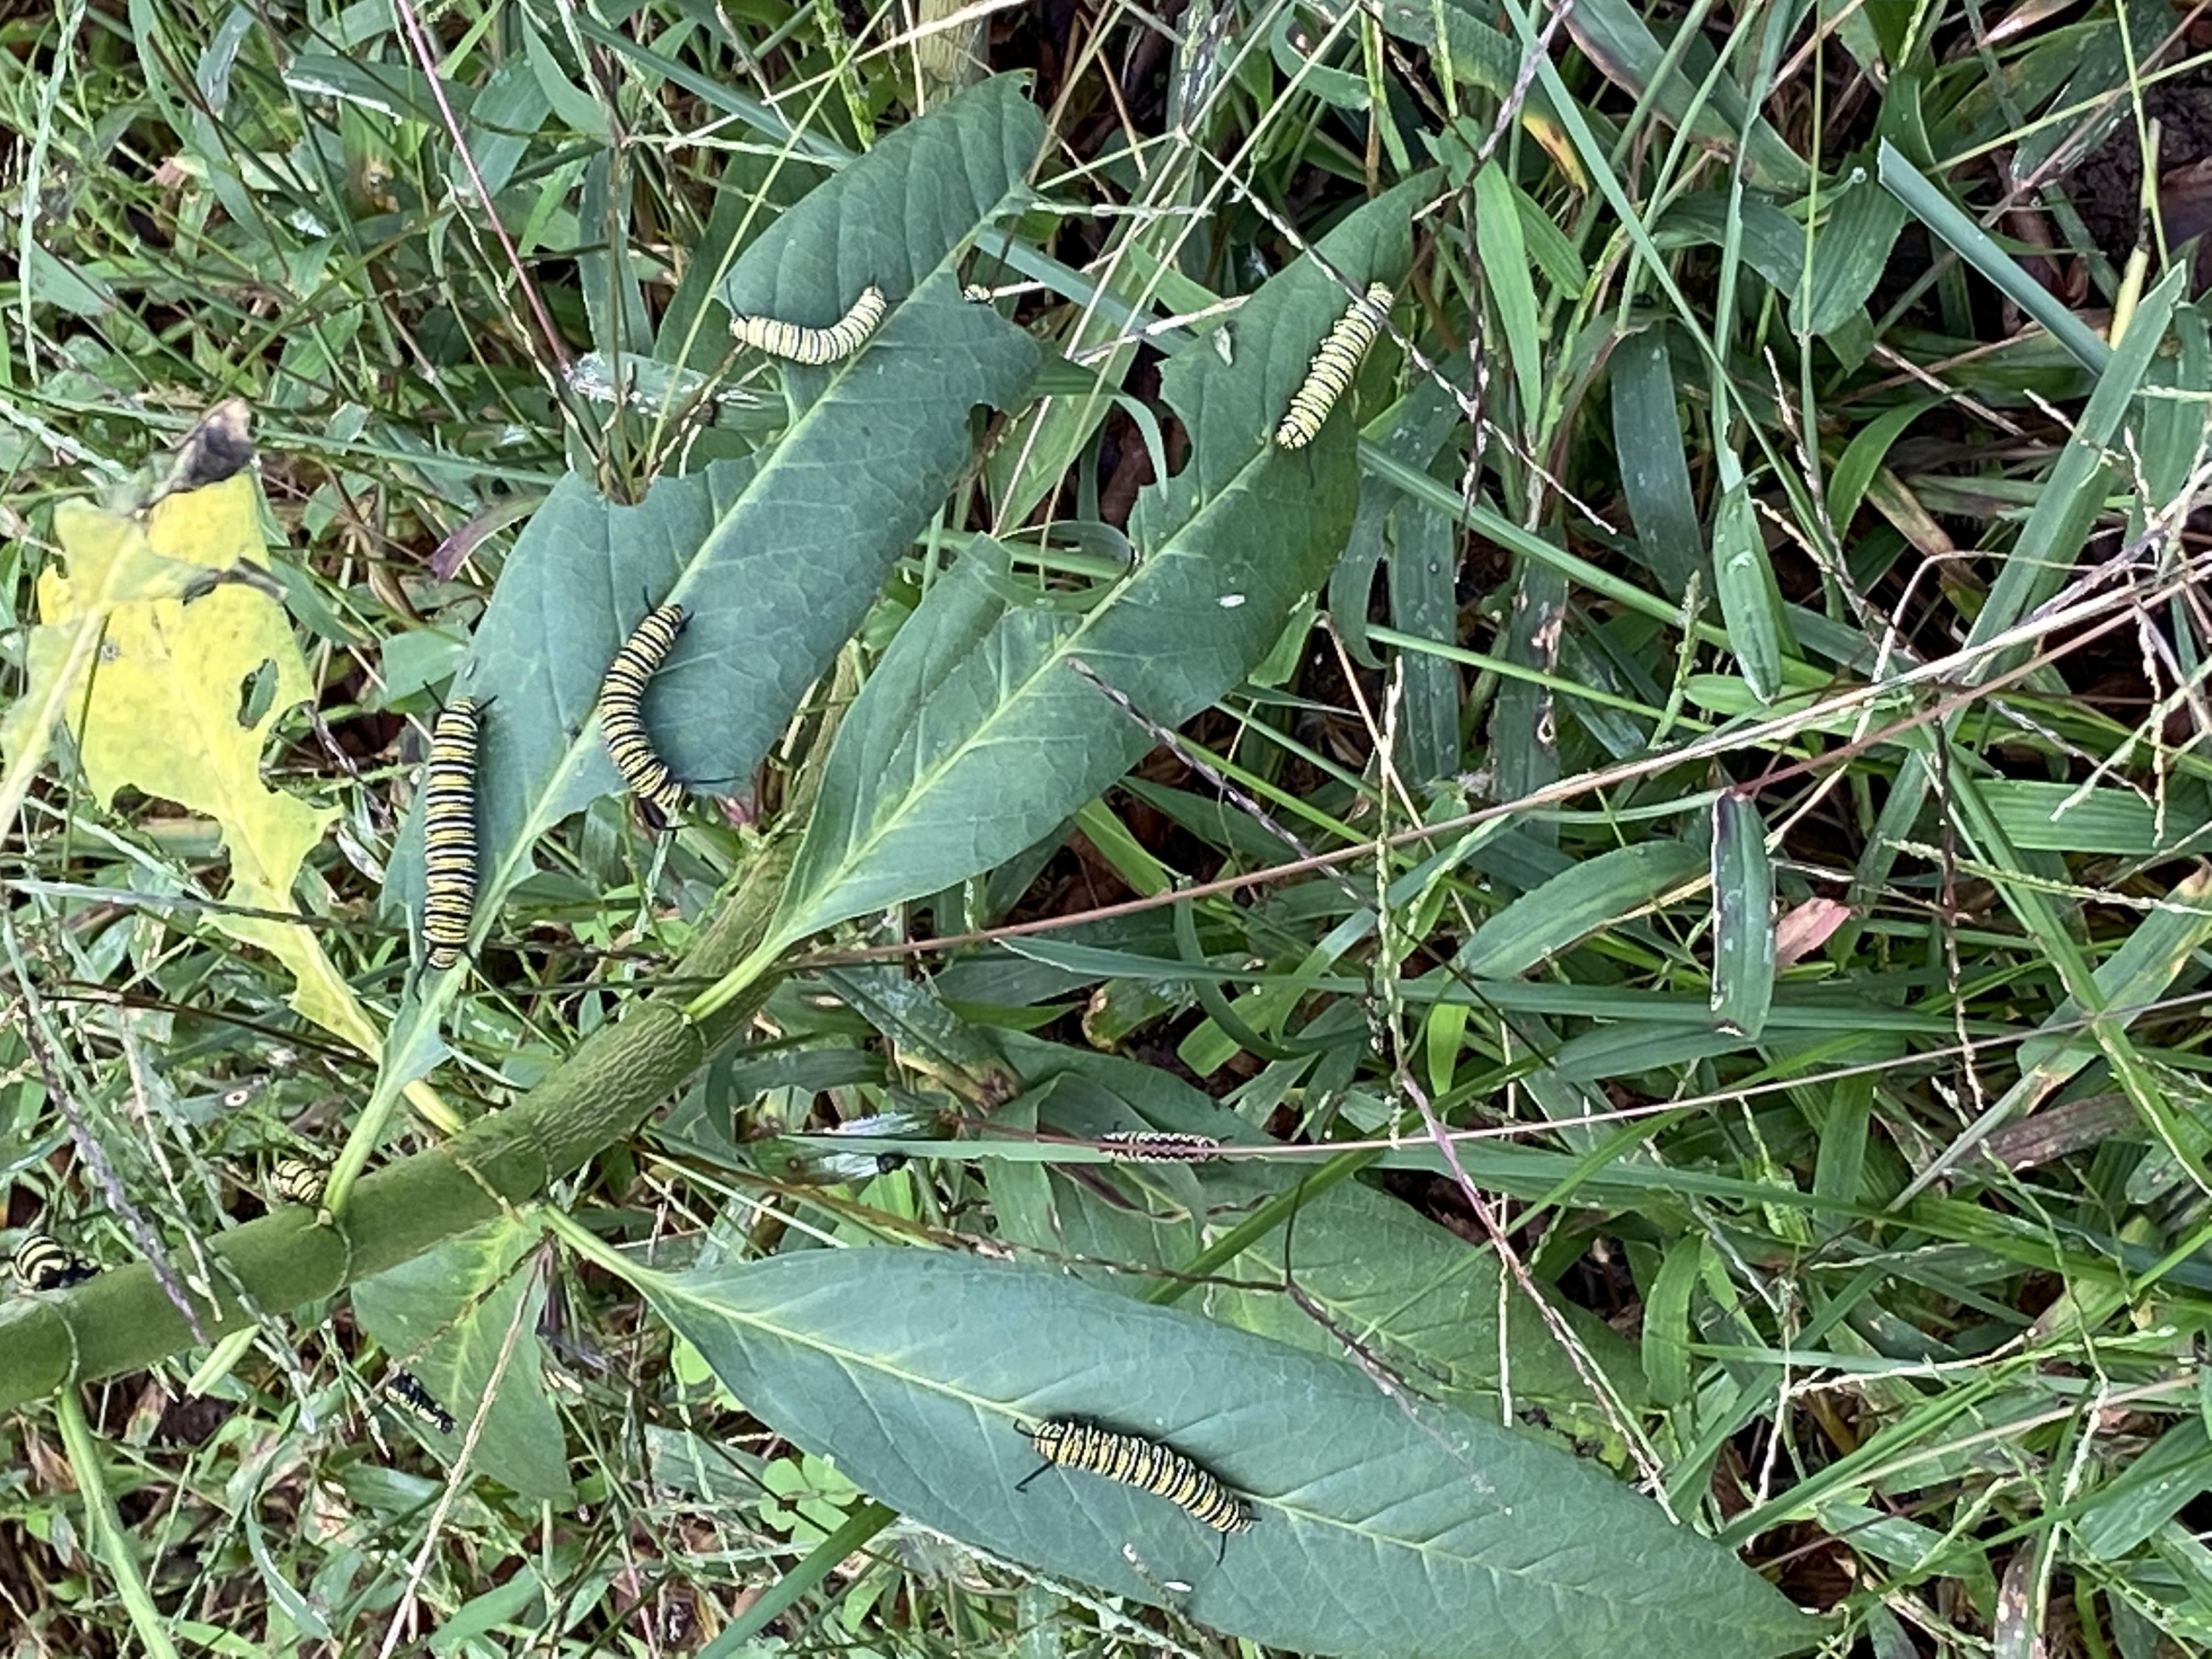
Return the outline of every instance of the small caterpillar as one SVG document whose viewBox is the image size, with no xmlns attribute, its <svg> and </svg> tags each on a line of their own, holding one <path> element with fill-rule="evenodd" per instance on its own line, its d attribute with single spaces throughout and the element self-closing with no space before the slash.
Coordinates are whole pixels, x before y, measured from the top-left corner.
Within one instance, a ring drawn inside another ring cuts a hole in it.
<svg viewBox="0 0 2212 1659">
<path fill-rule="evenodd" d="M 425 814 L 425 884 L 422 930 L 425 964 L 434 972 L 455 966 L 466 949 L 477 884 L 478 845 L 476 818 L 477 774 L 481 705 L 472 699 L 459 698 L 443 708 L 434 723 L 427 773 Z"/>
<path fill-rule="evenodd" d="M 396 1369 L 388 1373 L 378 1389 L 382 1400 L 395 1409 L 446 1435 L 453 1432 L 456 1419 L 445 1410 L 411 1373 Z"/>
<path fill-rule="evenodd" d="M 1218 1155 L 1222 1143 L 1212 1138 L 1197 1134 L 1158 1131 L 1117 1131 L 1101 1134 L 1100 1143 L 1109 1159 L 1119 1162 L 1146 1163 L 1206 1161 Z"/>
<path fill-rule="evenodd" d="M 641 705 L 647 684 L 666 660 L 689 617 L 682 605 L 664 603 L 650 611 L 628 637 L 605 675 L 598 707 L 602 731 L 610 757 L 623 781 L 657 829 L 682 811 L 686 788 L 660 757 L 646 731 Z"/>
<path fill-rule="evenodd" d="M 319 1165 L 303 1158 L 289 1157 L 278 1159 L 270 1170 L 270 1188 L 274 1196 L 281 1201 L 306 1205 L 319 1204 L 325 1185 L 325 1172 Z"/>
<path fill-rule="evenodd" d="M 871 283 L 837 323 L 825 329 L 807 327 L 777 319 L 741 315 L 732 319 L 732 333 L 738 342 L 771 356 L 811 366 L 839 361 L 854 354 L 878 326 L 887 310 L 886 298 L 880 288 Z"/>
<path fill-rule="evenodd" d="M 1092 1473 L 1170 1499 L 1194 1517 L 1222 1534 L 1220 1553 L 1225 1557 L 1226 1536 L 1250 1529 L 1255 1519 L 1251 1504 L 1188 1457 L 1161 1443 L 1137 1435 L 1071 1419 L 1050 1419 L 1024 1431 L 1044 1462 L 1016 1486 L 1019 1492 L 1048 1469 L 1056 1466 Z"/>
<path fill-rule="evenodd" d="M 95 1276 L 99 1269 L 43 1232 L 33 1232 L 24 1237 L 14 1254 L 11 1265 L 14 1276 L 22 1289 L 33 1291 L 64 1290 Z"/>
<path fill-rule="evenodd" d="M 1299 449 L 1312 442 L 1342 393 L 1348 388 L 1378 334 L 1393 296 L 1389 284 L 1372 283 L 1360 300 L 1355 301 L 1331 328 L 1312 359 L 1306 377 L 1293 395 L 1288 410 L 1274 434 L 1274 442 L 1284 448 Z"/>
</svg>

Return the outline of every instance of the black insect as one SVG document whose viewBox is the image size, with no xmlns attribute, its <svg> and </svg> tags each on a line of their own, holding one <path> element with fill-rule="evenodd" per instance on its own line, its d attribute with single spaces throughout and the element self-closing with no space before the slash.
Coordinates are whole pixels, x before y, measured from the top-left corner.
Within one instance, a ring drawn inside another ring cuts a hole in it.
<svg viewBox="0 0 2212 1659">
<path fill-rule="evenodd" d="M 94 1277 L 99 1269 L 43 1232 L 33 1232 L 23 1237 L 12 1257 L 12 1270 L 18 1285 L 27 1291 L 45 1291 L 65 1289 Z"/>
<path fill-rule="evenodd" d="M 392 1407 L 444 1435 L 454 1431 L 456 1419 L 446 1411 L 410 1372 L 395 1369 L 387 1374 L 380 1387 L 380 1397 Z"/>
<path fill-rule="evenodd" d="M 1090 1472 L 1164 1498 L 1222 1535 L 1218 1559 L 1224 1558 L 1227 1535 L 1249 1530 L 1256 1520 L 1249 1503 L 1184 1455 L 1163 1443 L 1143 1437 L 1072 1419 L 1051 1419 L 1024 1431 L 1044 1462 L 1016 1486 L 1019 1492 L 1050 1468 L 1060 1467 Z"/>
<path fill-rule="evenodd" d="M 428 768 L 425 824 L 426 868 L 423 922 L 424 961 L 430 969 L 441 972 L 458 963 L 466 949 L 477 884 L 477 776 L 481 704 L 464 697 L 445 706 L 434 723 Z"/>
</svg>

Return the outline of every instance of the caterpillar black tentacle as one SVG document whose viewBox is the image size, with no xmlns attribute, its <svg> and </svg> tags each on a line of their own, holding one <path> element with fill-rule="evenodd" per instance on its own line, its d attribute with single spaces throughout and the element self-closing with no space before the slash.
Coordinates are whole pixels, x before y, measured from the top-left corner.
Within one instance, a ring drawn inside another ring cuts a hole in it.
<svg viewBox="0 0 2212 1659">
<path fill-rule="evenodd" d="M 756 316 L 734 317 L 732 331 L 738 343 L 775 356 L 811 367 L 839 361 L 854 355 L 878 326 L 888 309 L 885 297 L 880 287 L 869 283 L 839 322 L 827 328 L 811 328 L 775 319 Z"/>
<path fill-rule="evenodd" d="M 1140 1436 L 1073 1419 L 1049 1419 L 1024 1431 L 1044 1462 L 1016 1486 L 1020 1491 L 1048 1468 L 1058 1467 L 1091 1472 L 1166 1498 L 1221 1534 L 1220 1556 L 1224 1558 L 1227 1536 L 1250 1529 L 1256 1520 L 1250 1504 L 1188 1457 L 1162 1443 Z"/>
<path fill-rule="evenodd" d="M 1314 441 L 1339 398 L 1350 386 L 1379 333 L 1394 294 L 1389 285 L 1376 283 L 1338 319 L 1320 345 L 1274 435 L 1275 444 L 1287 449 L 1301 449 Z"/>
<path fill-rule="evenodd" d="M 641 708 L 647 684 L 666 660 L 689 617 L 682 605 L 665 603 L 652 609 L 633 630 L 605 673 L 599 702 L 599 713 L 607 750 L 624 783 L 658 829 L 682 811 L 686 788 L 659 757 L 646 730 Z"/>
<path fill-rule="evenodd" d="M 434 723 L 427 775 L 425 812 L 425 881 L 422 930 L 425 966 L 441 972 L 457 964 L 466 950 L 477 886 L 477 773 L 483 703 L 462 697 L 445 706 Z"/>
</svg>

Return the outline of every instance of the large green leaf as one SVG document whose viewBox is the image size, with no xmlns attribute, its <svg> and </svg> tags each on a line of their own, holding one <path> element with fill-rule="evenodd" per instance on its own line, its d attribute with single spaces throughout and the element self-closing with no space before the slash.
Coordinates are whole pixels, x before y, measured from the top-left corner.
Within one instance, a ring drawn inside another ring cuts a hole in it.
<svg viewBox="0 0 2212 1659">
<path fill-rule="evenodd" d="M 1015 77 L 1002 77 L 900 129 L 781 217 L 734 264 L 722 295 L 738 307 L 810 322 L 835 317 L 871 282 L 890 296 L 890 313 L 861 350 L 832 368 L 786 374 L 793 412 L 787 429 L 757 455 L 657 482 L 637 506 L 608 504 L 580 477 L 564 477 L 517 540 L 454 690 L 488 701 L 480 772 L 481 881 L 474 936 L 491 929 L 501 896 L 530 872 L 532 844 L 562 819 L 620 785 L 599 734 L 593 706 L 606 665 L 649 604 L 675 599 L 692 612 L 690 623 L 646 702 L 653 739 L 679 775 L 708 783 L 746 778 L 862 618 L 892 564 L 936 510 L 971 453 L 970 409 L 1012 404 L 1035 374 L 1037 346 L 993 310 L 960 299 L 957 260 L 980 229 L 1014 199 L 1042 137 L 1040 120 Z M 401 1018 L 387 1046 L 386 1086 L 427 1065 L 438 1013 L 459 980 L 454 973 L 428 976 L 422 1008 Z M 386 896 L 411 905 L 421 889 L 419 799 L 394 855 Z"/>
<path fill-rule="evenodd" d="M 526 1498 L 566 1505 L 575 1497 L 567 1472 L 565 1433 L 545 1389 L 538 1328 L 546 1294 L 540 1277 L 521 1267 L 522 1257 L 539 1242 L 539 1230 L 509 1218 L 462 1236 L 355 1286 L 354 1310 L 364 1328 L 421 1381 L 458 1420 L 455 1437 L 437 1436 L 442 1449 L 459 1444 L 461 1435 L 474 1433 L 473 1464 Z M 469 1421 L 481 1409 L 481 1425 Z"/>
<path fill-rule="evenodd" d="M 1150 734 L 1074 668 L 1079 662 L 1159 723 L 1178 724 L 1232 688 L 1273 646 L 1294 606 L 1319 583 L 1345 541 L 1356 490 L 1352 422 L 1340 410 L 1305 451 L 1285 452 L 1271 438 L 1317 343 L 1348 302 L 1340 279 L 1307 256 L 1247 299 L 1230 331 L 1229 362 L 1211 338 L 1195 343 L 1165 366 L 1162 390 L 1191 437 L 1188 464 L 1140 496 L 1129 525 L 1138 556 L 1128 571 L 1072 605 L 1066 593 L 1013 590 L 1000 570 L 958 574 L 921 609 L 842 726 L 774 939 L 779 946 L 854 915 L 948 886 L 1028 848 L 1110 783 L 1152 745 Z M 1408 215 L 1428 181 L 1420 179 L 1357 211 L 1318 245 L 1328 266 L 1354 288 L 1397 276 L 1408 259 Z"/>
<path fill-rule="evenodd" d="M 1579 1659 L 1579 1656 L 1724 1654 L 1741 1659 L 1799 1650 L 1819 1632 L 1762 1578 L 1591 1466 L 1461 1413 L 1382 1393 L 1359 1369 L 1168 1309 L 1142 1306 L 1057 1273 L 919 1249 L 820 1250 L 641 1281 L 659 1312 L 696 1347 L 749 1411 L 915 1520 L 1008 1557 L 1149 1603 L 1172 1602 L 1208 1626 L 1282 1649 L 1373 1658 Z M 1257 1527 L 1225 1544 L 1161 1499 L 1091 1476 L 1054 1472 L 1017 1492 L 1038 1463 L 1020 1428 L 1057 1416 L 1091 1417 L 1173 1443 L 1254 1501 Z"/>
</svg>

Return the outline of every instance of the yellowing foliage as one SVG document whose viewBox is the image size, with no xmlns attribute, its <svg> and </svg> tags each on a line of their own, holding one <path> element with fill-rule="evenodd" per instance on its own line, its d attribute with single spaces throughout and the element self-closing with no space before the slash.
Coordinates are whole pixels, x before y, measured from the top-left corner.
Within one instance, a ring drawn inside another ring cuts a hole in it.
<svg viewBox="0 0 2212 1659">
<path fill-rule="evenodd" d="M 335 812 L 266 786 L 259 761 L 269 729 L 282 712 L 313 696 L 314 689 L 283 606 L 253 585 L 232 579 L 207 586 L 212 574 L 266 567 L 253 477 L 246 471 L 210 487 L 167 496 L 137 517 L 71 501 L 56 509 L 55 529 L 68 568 L 43 572 L 39 585 L 40 623 L 28 641 L 29 691 L 0 725 L 10 765 L 0 781 L 0 835 L 60 724 L 76 736 L 84 779 L 104 805 L 126 786 L 214 818 L 230 855 L 230 883 L 219 898 L 243 908 L 292 912 L 294 881 Z M 277 957 L 295 977 L 291 1005 L 305 1018 L 373 1055 L 379 1036 L 309 928 L 267 918 L 215 915 L 215 926 Z M 258 719 L 240 720 L 244 684 L 265 666 L 274 672 L 274 691 Z"/>
</svg>

